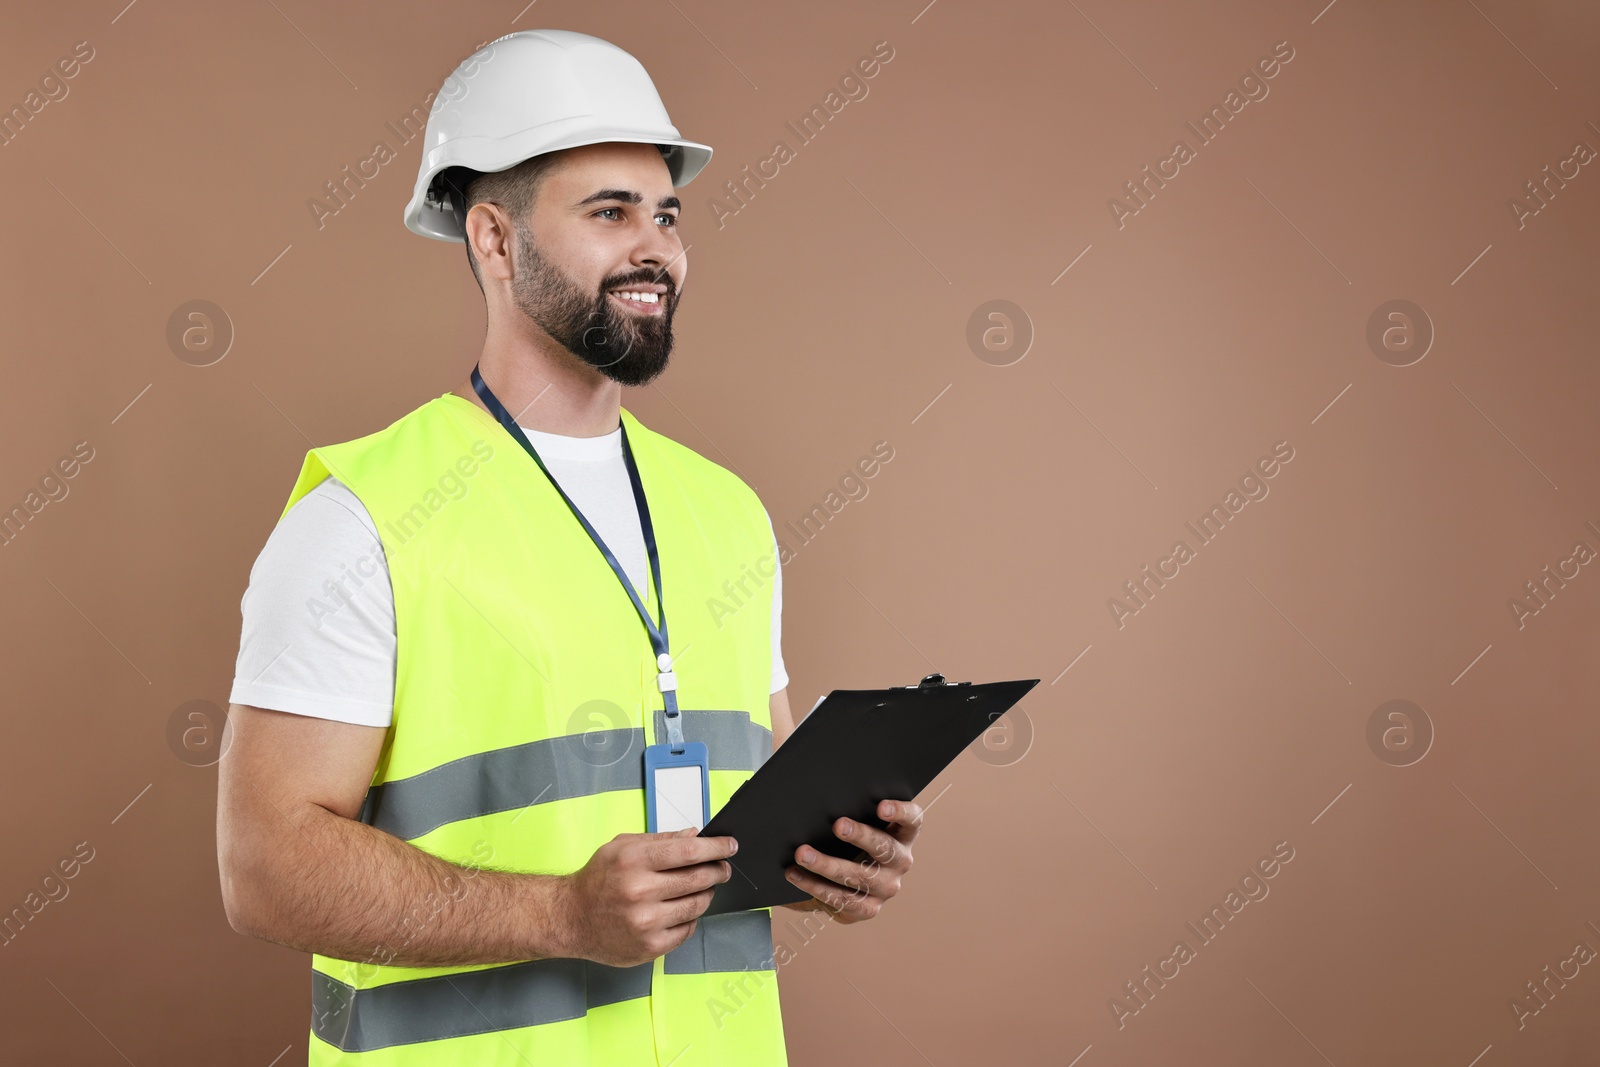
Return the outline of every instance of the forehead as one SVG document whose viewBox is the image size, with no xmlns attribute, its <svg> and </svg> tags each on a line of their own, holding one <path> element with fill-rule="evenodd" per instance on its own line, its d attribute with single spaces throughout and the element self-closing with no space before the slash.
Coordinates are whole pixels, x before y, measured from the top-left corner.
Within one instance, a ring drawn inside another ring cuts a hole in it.
<svg viewBox="0 0 1600 1067">
<path fill-rule="evenodd" d="M 633 190 L 652 200 L 672 193 L 670 172 L 658 148 L 651 144 L 623 142 L 605 142 L 598 144 L 581 146 L 560 152 L 560 164 L 549 172 L 548 184 L 560 190 L 563 196 L 574 192 L 581 197 L 603 187 Z"/>
</svg>

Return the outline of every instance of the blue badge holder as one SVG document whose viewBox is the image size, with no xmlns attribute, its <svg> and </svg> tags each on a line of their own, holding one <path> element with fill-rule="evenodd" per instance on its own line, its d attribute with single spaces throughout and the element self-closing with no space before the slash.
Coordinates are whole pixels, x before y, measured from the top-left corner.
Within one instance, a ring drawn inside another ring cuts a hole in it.
<svg viewBox="0 0 1600 1067">
<path fill-rule="evenodd" d="M 647 808 L 647 832 L 656 833 L 664 823 L 678 830 L 690 824 L 701 830 L 709 819 L 709 764 L 707 744 L 697 741 L 686 741 L 676 745 L 663 743 L 646 746 L 644 754 L 644 784 Z M 699 820 L 692 819 L 694 813 L 682 811 L 686 796 L 692 797 L 692 792 L 677 787 L 676 781 L 683 772 L 673 773 L 678 768 L 699 768 Z M 658 798 L 658 774 L 664 770 L 675 785 Z"/>
</svg>

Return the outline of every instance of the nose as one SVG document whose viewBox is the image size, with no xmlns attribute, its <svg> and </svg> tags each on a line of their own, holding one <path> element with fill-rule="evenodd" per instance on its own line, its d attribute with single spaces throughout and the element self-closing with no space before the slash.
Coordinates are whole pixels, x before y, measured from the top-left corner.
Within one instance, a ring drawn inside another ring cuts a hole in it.
<svg viewBox="0 0 1600 1067">
<path fill-rule="evenodd" d="M 631 261 L 635 266 L 652 271 L 655 280 L 676 290 L 686 269 L 685 251 L 676 233 L 676 228 L 659 225 L 652 218 L 643 223 L 647 228 L 635 245 Z"/>
</svg>

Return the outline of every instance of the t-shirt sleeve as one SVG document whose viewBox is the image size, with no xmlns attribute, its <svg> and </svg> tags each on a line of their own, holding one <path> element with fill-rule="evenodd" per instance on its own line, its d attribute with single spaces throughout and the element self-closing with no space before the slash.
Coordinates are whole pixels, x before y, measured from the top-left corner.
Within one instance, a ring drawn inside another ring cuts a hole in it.
<svg viewBox="0 0 1600 1067">
<path fill-rule="evenodd" d="M 774 531 L 774 567 L 771 634 L 772 638 L 772 675 L 770 692 L 775 693 L 785 688 L 789 680 L 783 660 L 781 650 L 782 573 L 776 536 Z M 768 515 L 769 529 L 773 526 Z"/>
<path fill-rule="evenodd" d="M 375 526 L 356 494 L 332 477 L 318 484 L 283 515 L 256 559 L 241 604 L 241 638 L 230 702 L 373 727 L 388 727 L 392 720 L 396 651 L 394 604 L 385 555 Z"/>
</svg>

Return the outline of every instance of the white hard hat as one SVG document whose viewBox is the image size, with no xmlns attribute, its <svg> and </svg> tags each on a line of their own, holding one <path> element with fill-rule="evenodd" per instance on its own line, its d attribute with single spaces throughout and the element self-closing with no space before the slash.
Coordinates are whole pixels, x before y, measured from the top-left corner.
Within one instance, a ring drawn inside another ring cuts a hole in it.
<svg viewBox="0 0 1600 1067">
<path fill-rule="evenodd" d="M 579 146 L 612 141 L 654 144 L 661 149 L 674 187 L 686 185 L 710 162 L 712 148 L 680 138 L 645 68 L 628 52 L 597 37 L 565 30 L 525 30 L 493 40 L 458 65 L 432 102 L 418 177 L 403 218 L 408 230 L 442 241 L 463 241 L 464 207 L 439 178 L 455 166 L 486 174 L 505 170 L 533 156 Z"/>
</svg>

